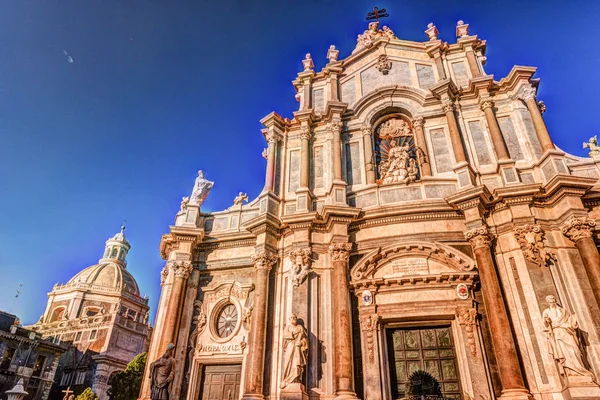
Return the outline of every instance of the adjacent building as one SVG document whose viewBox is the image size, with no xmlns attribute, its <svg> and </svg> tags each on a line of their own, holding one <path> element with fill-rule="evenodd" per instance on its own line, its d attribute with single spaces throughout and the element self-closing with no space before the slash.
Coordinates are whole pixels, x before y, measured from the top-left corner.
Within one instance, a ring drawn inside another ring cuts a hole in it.
<svg viewBox="0 0 600 400">
<path fill-rule="evenodd" d="M 0 310 L 0 396 L 15 386 L 19 380 L 23 379 L 25 389 L 28 393 L 26 400 L 46 400 L 49 396 L 61 355 L 66 351 L 66 347 L 41 338 L 36 332 L 22 328 L 16 316 Z"/>
<path fill-rule="evenodd" d="M 87 267 L 78 273 L 65 284 L 56 284 L 48 295 L 48 302 L 44 313 L 38 322 L 30 327 L 44 338 L 68 346 L 68 350 L 60 360 L 59 369 L 53 390 L 53 397 L 62 398 L 61 392 L 69 387 L 77 393 L 89 387 L 103 400 L 107 398 L 106 393 L 111 375 L 125 369 L 126 365 L 138 354 L 147 350 L 151 331 L 148 321 L 148 298 L 141 296 L 136 280 L 126 269 L 126 257 L 131 245 L 125 238 L 123 226 L 121 231 L 106 241 L 104 254 L 97 264 Z"/>
<path fill-rule="evenodd" d="M 336 47 L 321 50 L 328 63 L 318 72 L 309 53 L 302 62 L 304 68 L 293 81 L 299 108 L 287 119 L 274 112 L 262 118 L 266 163 L 265 188 L 256 199 L 246 203 L 242 192 L 226 210 L 205 214 L 199 209 L 212 185 L 200 172 L 191 196 L 183 201 L 169 232 L 161 238 L 160 253 L 167 262 L 162 272 L 162 291 L 148 359 L 153 362 L 174 342 L 176 367 L 171 388 L 171 399 L 401 399 L 423 389 L 454 399 L 600 399 L 600 257 L 596 244 L 596 222 L 600 215 L 600 154 L 596 140 L 589 142 L 590 159 L 567 154 L 554 145 L 543 117 L 546 106 L 535 97 L 540 83 L 534 67 L 516 66 L 505 77 L 497 78 L 485 72 L 487 42 L 469 32 L 469 25 L 459 20 L 452 44 L 439 38 L 435 24 L 428 25 L 425 42 L 398 39 L 390 28 L 374 21 L 358 36 L 355 50 L 342 60 Z M 146 377 L 140 398 L 149 399 L 151 385 Z"/>
</svg>

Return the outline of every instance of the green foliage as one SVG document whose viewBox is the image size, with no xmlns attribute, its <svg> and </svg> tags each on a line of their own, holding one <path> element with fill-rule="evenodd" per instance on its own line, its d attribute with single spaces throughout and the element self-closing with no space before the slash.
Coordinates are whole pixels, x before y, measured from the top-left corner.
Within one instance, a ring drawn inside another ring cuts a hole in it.
<svg viewBox="0 0 600 400">
<path fill-rule="evenodd" d="M 110 386 L 107 392 L 110 400 L 137 400 L 140 390 L 147 358 L 147 353 L 141 353 L 134 358 L 127 366 L 125 370 L 117 373 L 113 375 L 109 382 Z"/>
<path fill-rule="evenodd" d="M 76 400 L 98 400 L 98 396 L 94 393 L 90 387 L 87 387 L 82 393 L 76 397 Z"/>
</svg>

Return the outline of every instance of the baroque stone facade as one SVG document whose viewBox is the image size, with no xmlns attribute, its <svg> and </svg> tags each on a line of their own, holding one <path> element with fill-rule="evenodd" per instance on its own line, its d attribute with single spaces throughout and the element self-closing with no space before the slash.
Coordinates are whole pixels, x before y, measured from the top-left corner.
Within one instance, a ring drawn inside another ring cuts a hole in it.
<svg viewBox="0 0 600 400">
<path fill-rule="evenodd" d="M 88 267 L 79 272 L 65 284 L 56 284 L 48 295 L 48 302 L 44 313 L 36 324 L 28 327 L 46 339 L 68 346 L 68 350 L 60 359 L 51 398 L 62 398 L 61 390 L 69 387 L 79 393 L 89 386 L 103 400 L 108 398 L 106 393 L 111 375 L 124 369 L 135 356 L 147 350 L 152 330 L 148 324 L 148 298 L 141 297 L 137 283 L 133 277 L 126 269 L 126 257 L 131 245 L 125 238 L 123 226 L 121 231 L 107 241 L 104 254 L 97 264 Z"/>
<path fill-rule="evenodd" d="M 246 203 L 239 200 L 223 212 L 203 213 L 198 204 L 183 204 L 159 249 L 164 259 L 163 286 L 148 360 L 160 358 L 170 342 L 175 344 L 176 371 L 170 387 L 172 399 L 379 399 L 406 398 L 419 383 L 410 377 L 430 375 L 448 399 L 600 399 L 597 377 L 600 373 L 600 258 L 595 243 L 595 221 L 600 215 L 600 165 L 595 158 L 580 158 L 565 153 L 553 145 L 535 94 L 539 84 L 533 67 L 516 66 L 499 81 L 484 72 L 486 41 L 470 33 L 468 24 L 458 21 L 456 43 L 443 42 L 434 24 L 427 25 L 427 42 L 400 41 L 390 29 L 373 22 L 358 37 L 356 49 L 343 60 L 333 45 L 326 53 L 329 62 L 318 72 L 308 54 L 294 82 L 299 109 L 286 119 L 274 112 L 261 119 L 267 144 L 265 188 L 257 198 Z M 149 399 L 150 385 L 146 378 L 139 398 Z"/>
</svg>

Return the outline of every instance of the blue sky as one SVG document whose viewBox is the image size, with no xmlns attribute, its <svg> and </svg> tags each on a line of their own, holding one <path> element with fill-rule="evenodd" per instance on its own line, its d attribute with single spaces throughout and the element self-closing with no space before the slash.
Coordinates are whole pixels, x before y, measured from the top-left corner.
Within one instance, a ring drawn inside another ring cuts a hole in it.
<svg viewBox="0 0 600 400">
<path fill-rule="evenodd" d="M 159 273 L 163 265 L 157 250 L 161 235 L 167 232 L 183 195 L 189 195 L 198 168 L 216 183 L 202 210 L 207 211 L 225 209 L 240 190 L 254 198 L 263 187 L 265 162 L 260 155 L 265 145 L 259 120 L 273 110 L 288 118 L 297 107 L 292 84 L 306 52 L 312 53 L 318 71 L 323 67 L 328 46 L 335 43 L 341 58 L 351 54 L 357 34 L 366 29 L 365 15 L 375 4 L 392 15 L 385 21 L 401 39 L 426 41 L 425 28 L 430 21 L 436 23 L 442 39 L 453 43 L 456 21 L 461 19 L 470 24 L 470 31 L 488 41 L 486 71 L 500 80 L 515 64 L 537 66 L 541 84 L 539 96 L 547 104 L 546 123 L 559 148 L 582 156 L 581 142 L 600 132 L 597 119 L 600 53 L 595 48 L 600 39 L 600 3 L 595 1 L 435 1 L 413 0 L 376 2 L 324 0 L 282 1 L 240 0 L 236 1 L 176 0 L 0 0 L 0 258 L 0 309 L 9 310 L 19 281 L 23 283 L 22 294 L 13 310 L 26 323 L 33 323 L 43 313 L 48 293 L 55 282 L 63 282 L 101 256 L 105 240 L 117 232 L 124 218 L 128 220 L 127 236 L 132 245 L 128 269 L 136 278 L 143 294 L 149 294 L 153 315 L 160 294 Z"/>
</svg>

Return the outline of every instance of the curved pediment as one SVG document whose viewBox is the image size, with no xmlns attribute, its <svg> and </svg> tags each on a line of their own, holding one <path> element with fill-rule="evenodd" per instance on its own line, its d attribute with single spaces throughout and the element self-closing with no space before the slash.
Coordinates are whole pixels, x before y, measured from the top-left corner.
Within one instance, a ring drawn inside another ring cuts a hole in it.
<svg viewBox="0 0 600 400">
<path fill-rule="evenodd" d="M 422 275 L 434 275 L 449 272 L 453 273 L 475 270 L 475 263 L 473 259 L 460 251 L 438 242 L 431 243 L 415 242 L 406 242 L 380 247 L 365 255 L 351 270 L 351 277 L 353 281 L 382 278 Z"/>
</svg>

